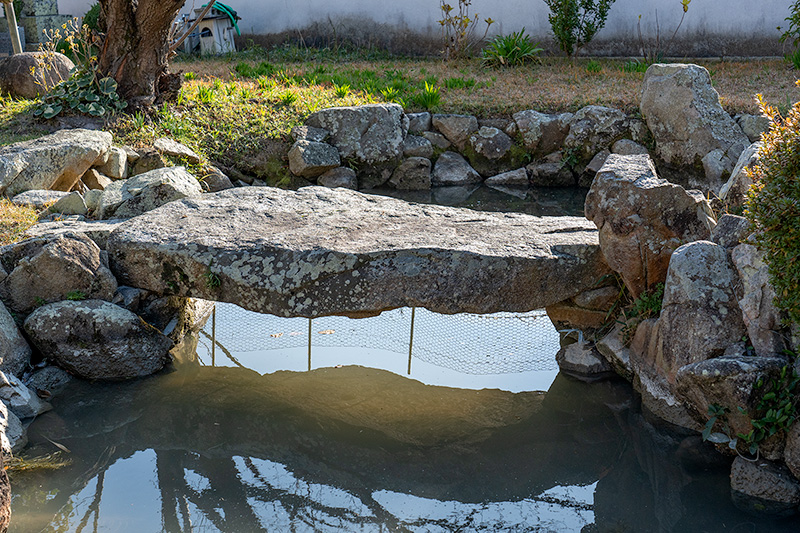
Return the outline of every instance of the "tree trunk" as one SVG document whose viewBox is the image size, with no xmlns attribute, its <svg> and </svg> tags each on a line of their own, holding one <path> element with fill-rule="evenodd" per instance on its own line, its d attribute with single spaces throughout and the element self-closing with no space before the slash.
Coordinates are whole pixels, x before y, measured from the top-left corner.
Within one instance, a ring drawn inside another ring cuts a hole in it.
<svg viewBox="0 0 800 533">
<path fill-rule="evenodd" d="M 100 0 L 101 16 L 105 22 L 106 35 L 104 44 L 99 56 L 99 67 L 102 74 L 113 77 L 118 82 L 118 93 L 133 109 L 152 105 L 159 94 L 159 84 L 162 78 L 166 76 L 169 50 L 169 34 L 172 22 L 186 0 Z"/>
</svg>

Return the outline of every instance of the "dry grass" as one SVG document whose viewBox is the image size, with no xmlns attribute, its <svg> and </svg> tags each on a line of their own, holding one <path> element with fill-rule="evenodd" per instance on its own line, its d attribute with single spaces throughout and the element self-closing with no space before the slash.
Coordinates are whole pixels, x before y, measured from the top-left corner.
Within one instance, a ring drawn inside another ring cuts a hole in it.
<svg viewBox="0 0 800 533">
<path fill-rule="evenodd" d="M 16 205 L 6 198 L 0 199 L 0 246 L 10 244 L 20 239 L 23 233 L 37 222 L 37 213 L 35 209 Z"/>
</svg>

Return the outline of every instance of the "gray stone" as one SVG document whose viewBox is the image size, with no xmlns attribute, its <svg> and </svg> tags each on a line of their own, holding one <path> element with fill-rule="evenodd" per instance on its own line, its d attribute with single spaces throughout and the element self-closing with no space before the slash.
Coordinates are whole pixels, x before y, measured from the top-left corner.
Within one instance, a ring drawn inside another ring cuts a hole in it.
<svg viewBox="0 0 800 533">
<path fill-rule="evenodd" d="M 735 117 L 736 121 L 750 141 L 754 143 L 761 140 L 761 135 L 769 130 L 771 124 L 767 116 L 761 115 L 740 114 Z"/>
<path fill-rule="evenodd" d="M 203 176 L 201 180 L 201 187 L 208 192 L 212 193 L 233 188 L 233 184 L 226 174 L 216 167 L 211 166 Z"/>
<path fill-rule="evenodd" d="M 561 370 L 572 375 L 583 378 L 598 378 L 612 373 L 612 369 L 600 353 L 592 346 L 584 342 L 575 342 L 564 347 L 559 350 L 556 355 L 556 360 Z"/>
<path fill-rule="evenodd" d="M 14 375 L 0 372 L 0 399 L 8 408 L 12 412 L 20 419 L 32 418 L 52 409 L 49 404 L 40 400 L 36 394 L 32 391 Z"/>
<path fill-rule="evenodd" d="M 64 301 L 47 305 L 38 309 L 26 319 L 24 327 L 32 342 L 47 358 L 73 374 L 85 379 L 100 380 L 123 380 L 146 376 L 161 370 L 169 360 L 169 352 L 173 344 L 168 338 L 133 313 L 109 302 L 97 300 L 78 301 Z"/>
<path fill-rule="evenodd" d="M 10 456 L 22 450 L 28 443 L 27 433 L 18 417 L 12 412 L 10 412 L 3 402 L 0 402 L 0 447 L 5 456 Z"/>
<path fill-rule="evenodd" d="M 19 98 L 34 99 L 48 91 L 60 82 L 69 78 L 71 69 L 75 66 L 69 58 L 60 53 L 34 52 L 24 52 L 0 59 L 0 92 Z M 21 13 L 17 13 L 18 18 Z"/>
<path fill-rule="evenodd" d="M 328 171 L 317 178 L 317 184 L 323 186 L 330 188 L 335 188 L 340 187 L 354 190 L 358 188 L 358 183 L 355 171 L 346 167 L 339 167 Z"/>
<path fill-rule="evenodd" d="M 92 213 L 99 207 L 101 200 L 103 191 L 90 189 L 84 193 L 84 200 L 86 204 L 88 210 Z"/>
<path fill-rule="evenodd" d="M 645 290 L 665 280 L 671 254 L 681 243 L 708 238 L 715 224 L 707 201 L 699 192 L 686 191 L 681 187 L 658 178 L 652 160 L 647 155 L 625 156 L 611 154 L 593 182 L 586 199 L 585 211 L 587 218 L 594 221 L 600 231 L 600 242 L 610 267 L 620 275 L 633 296 L 637 297 Z"/>
<path fill-rule="evenodd" d="M 64 300 L 70 295 L 91 298 L 111 299 L 117 286 L 115 278 L 103 263 L 100 250 L 94 242 L 82 235 L 64 235 L 51 240 L 41 239 L 33 239 L 2 248 L 2 262 L 9 274 L 0 283 L 0 295 L 10 310 L 24 316 L 43 303 Z"/>
<path fill-rule="evenodd" d="M 496 175 L 486 179 L 484 183 L 488 186 L 504 185 L 507 186 L 522 186 L 527 187 L 529 184 L 528 174 L 525 168 L 520 168 L 515 170 Z"/>
<path fill-rule="evenodd" d="M 786 467 L 773 462 L 762 460 L 751 461 L 739 456 L 734 459 L 731 470 L 731 491 L 734 504 L 741 509 L 750 513 L 775 517 L 785 517 L 794 516 L 800 503 L 800 482 L 794 479 Z"/>
<path fill-rule="evenodd" d="M 64 130 L 30 141 L 26 141 L 0 147 L 0 194 L 11 197 L 25 191 L 37 189 L 48 189 L 62 191 L 69 191 L 100 155 L 107 151 L 111 145 L 111 133 L 81 129 Z"/>
<path fill-rule="evenodd" d="M 101 220 L 73 221 L 65 220 L 49 222 L 43 222 L 35 225 L 28 229 L 24 234 L 24 238 L 38 238 L 51 240 L 57 237 L 73 235 L 82 235 L 90 239 L 103 251 L 109 234 L 125 219 L 110 219 L 108 220 Z"/>
<path fill-rule="evenodd" d="M 296 142 L 288 152 L 289 166 L 292 173 L 298 176 L 308 178 L 313 178 L 340 166 L 341 161 L 337 149 L 329 144 L 309 141 L 301 140 Z"/>
<path fill-rule="evenodd" d="M 476 155 L 491 161 L 496 161 L 506 156 L 513 143 L 510 137 L 500 130 L 495 128 L 485 126 L 469 136 L 467 143 L 467 147 L 473 151 Z"/>
<path fill-rule="evenodd" d="M 202 189 L 197 179 L 182 167 L 168 167 L 147 172 L 128 179 L 115 182 L 104 191 L 97 214 L 99 219 L 133 217 L 154 209 L 172 201 L 188 197 L 193 197 L 202 195 Z"/>
<path fill-rule="evenodd" d="M 107 153 L 107 159 L 105 163 L 97 168 L 97 171 L 104 175 L 114 179 L 124 179 L 128 177 L 128 153 L 123 149 L 118 147 L 112 146 Z"/>
<path fill-rule="evenodd" d="M 298 125 L 291 129 L 291 135 L 294 141 L 307 141 L 323 143 L 330 137 L 330 132 L 324 129 L 312 127 L 304 125 Z"/>
<path fill-rule="evenodd" d="M 40 397 L 49 398 L 56 395 L 65 389 L 68 384 L 75 379 L 68 372 L 54 365 L 50 365 L 36 369 L 27 380 L 26 385 Z"/>
<path fill-rule="evenodd" d="M 323 109 L 312 114 L 306 120 L 307 125 L 328 130 L 332 135 L 327 141 L 338 150 L 342 159 L 354 159 L 359 163 L 369 165 L 394 161 L 402 155 L 403 142 L 408 130 L 408 120 L 403 111 L 402 107 L 396 104 L 372 104 L 358 107 L 338 107 Z"/>
<path fill-rule="evenodd" d="M 706 180 L 710 183 L 723 183 L 723 177 L 727 177 L 733 169 L 734 163 L 726 154 L 722 149 L 714 149 L 701 159 L 702 164 Z"/>
<path fill-rule="evenodd" d="M 753 180 L 749 175 L 759 163 L 759 152 L 763 144 L 759 141 L 748 146 L 741 154 L 728 180 L 721 188 L 718 195 L 721 201 L 730 209 L 744 208 L 746 197 L 749 190 L 753 184 Z"/>
<path fill-rule="evenodd" d="M 611 152 L 621 155 L 649 155 L 647 148 L 636 142 L 628 139 L 621 139 L 612 144 Z"/>
<path fill-rule="evenodd" d="M 102 174 L 97 169 L 91 168 L 81 177 L 81 181 L 88 190 L 103 190 L 109 186 L 112 182 L 110 178 Z"/>
<path fill-rule="evenodd" d="M 482 182 L 482 178 L 461 155 L 455 152 L 448 151 L 443 153 L 437 160 L 434 166 L 431 183 L 434 186 L 463 185 Z"/>
<path fill-rule="evenodd" d="M 584 161 L 589 161 L 598 152 L 609 149 L 615 141 L 627 134 L 629 121 L 626 114 L 619 110 L 603 106 L 591 105 L 577 111 L 571 121 L 568 135 L 564 140 L 563 147 L 565 151 L 571 150 L 578 155 Z"/>
<path fill-rule="evenodd" d="M 49 211 L 55 213 L 60 213 L 66 215 L 86 215 L 88 210 L 82 195 L 79 192 L 75 191 L 60 199 L 48 209 Z"/>
<path fill-rule="evenodd" d="M 795 478 L 800 479 L 800 422 L 795 421 L 791 426 L 787 432 L 784 453 L 784 459 L 785 463 Z"/>
<path fill-rule="evenodd" d="M 596 232 L 585 219 L 569 217 L 538 218 L 520 214 L 489 213 L 418 204 L 341 189 L 306 187 L 294 192 L 275 189 L 234 189 L 198 198 L 181 200 L 128 221 L 114 232 L 107 243 L 112 267 L 124 284 L 162 293 L 233 302 L 252 310 L 286 316 L 318 316 L 376 311 L 411 305 L 446 313 L 467 312 L 521 311 L 540 308 L 586 290 L 608 271 L 597 246 Z M 211 287 L 205 282 L 210 271 L 220 279 L 220 285 Z M 213 221 L 222 219 L 230 222 L 223 225 Z"/>
<path fill-rule="evenodd" d="M 432 143 L 426 138 L 413 135 L 408 135 L 405 140 L 404 144 L 403 155 L 407 157 L 424 157 L 429 159 L 433 157 L 434 151 Z"/>
<path fill-rule="evenodd" d="M 432 125 L 432 115 L 428 112 L 422 112 L 418 113 L 411 113 L 407 114 L 408 120 L 409 122 L 408 131 L 412 133 L 422 133 L 430 130 Z"/>
<path fill-rule="evenodd" d="M 481 188 L 481 184 L 468 184 L 470 185 L 440 186 L 432 188 L 432 201 L 436 204 L 446 206 L 458 206 L 464 204 L 475 192 Z"/>
<path fill-rule="evenodd" d="M 156 169 L 165 168 L 167 165 L 161 153 L 153 149 L 144 149 L 139 152 L 139 156 L 136 161 L 130 169 L 129 176 L 132 177 L 149 172 Z"/>
<path fill-rule="evenodd" d="M 733 119 L 722 109 L 717 91 L 713 88 L 708 71 L 701 66 L 689 64 L 654 64 L 649 67 L 644 78 L 640 109 L 656 142 L 656 153 L 659 158 L 674 167 L 692 167 L 699 164 L 711 151 L 719 149 L 728 160 L 735 161 L 750 141 Z M 709 177 L 696 176 L 689 180 L 689 185 L 700 188 L 705 192 L 718 193 L 722 183 Z"/>
<path fill-rule="evenodd" d="M 427 190 L 431 188 L 431 161 L 423 157 L 410 157 L 398 166 L 393 173 L 389 183 L 394 188 L 400 190 Z"/>
<path fill-rule="evenodd" d="M 611 153 L 609 150 L 603 150 L 595 155 L 586 166 L 584 171 L 580 177 L 578 185 L 585 188 L 589 188 L 597 173 L 603 166 Z"/>
<path fill-rule="evenodd" d="M 121 148 L 125 153 L 127 157 L 127 161 L 129 167 L 135 163 L 140 159 L 141 155 L 139 151 L 135 150 L 131 147 L 126 145 Z"/>
<path fill-rule="evenodd" d="M 478 123 L 479 127 L 486 127 L 495 128 L 503 132 L 511 137 L 515 136 L 517 132 L 516 123 L 512 120 L 501 118 L 478 118 Z"/>
<path fill-rule="evenodd" d="M 764 261 L 764 255 L 756 246 L 749 244 L 740 244 L 731 250 L 731 259 L 738 272 L 741 285 L 741 296 L 739 302 L 744 322 L 747 328 L 748 335 L 757 355 L 766 356 L 780 353 L 787 348 L 782 334 L 781 313 L 774 304 L 776 293 L 769 280 L 768 268 Z"/>
<path fill-rule="evenodd" d="M 745 240 L 752 232 L 752 227 L 750 222 L 745 218 L 737 215 L 725 214 L 718 221 L 711 235 L 711 241 L 726 248 L 733 248 Z"/>
<path fill-rule="evenodd" d="M 463 151 L 471 134 L 479 129 L 477 118 L 471 115 L 439 114 L 434 114 L 432 118 L 432 123 L 434 127 L 446 137 L 448 141 L 455 145 L 458 149 Z"/>
<path fill-rule="evenodd" d="M 200 163 L 200 158 L 193 150 L 181 143 L 166 137 L 161 137 L 154 142 L 153 147 L 159 152 L 165 155 L 182 159 L 185 159 L 188 163 L 195 164 Z"/>
<path fill-rule="evenodd" d="M 453 144 L 449 141 L 448 141 L 446 137 L 436 132 L 427 131 L 422 133 L 422 137 L 429 141 L 433 146 L 442 150 L 448 150 Z"/>
<path fill-rule="evenodd" d="M 513 118 L 523 145 L 530 153 L 545 154 L 561 149 L 564 142 L 569 132 L 571 122 L 574 114 L 569 113 L 557 114 L 546 114 L 531 110 L 526 110 L 514 114 Z"/>
<path fill-rule="evenodd" d="M 4 305 L 0 301 L 0 371 L 14 375 L 21 375 L 28 367 L 30 363 L 31 349 L 27 342 L 21 334 L 13 318 Z"/>
<path fill-rule="evenodd" d="M 71 193 L 63 191 L 39 190 L 29 190 L 16 195 L 12 198 L 12 202 L 17 205 L 33 207 L 34 209 L 41 210 L 54 204 L 59 200 Z"/>
<path fill-rule="evenodd" d="M 575 186 L 576 182 L 575 176 L 567 165 L 560 161 L 556 162 L 547 161 L 532 163 L 526 167 L 530 177 L 530 181 L 532 185 L 542 187 L 570 187 Z"/>
<path fill-rule="evenodd" d="M 631 364 L 631 353 L 629 347 L 622 341 L 622 330 L 625 324 L 617 324 L 614 329 L 599 341 L 596 345 L 597 350 L 604 356 L 616 373 L 629 381 L 633 380 L 633 370 Z"/>
</svg>

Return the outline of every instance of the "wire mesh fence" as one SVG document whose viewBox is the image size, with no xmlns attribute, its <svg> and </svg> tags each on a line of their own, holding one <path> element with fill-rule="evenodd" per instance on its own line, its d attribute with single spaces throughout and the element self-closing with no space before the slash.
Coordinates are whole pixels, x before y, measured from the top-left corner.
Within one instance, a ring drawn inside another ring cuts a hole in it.
<svg viewBox="0 0 800 533">
<path fill-rule="evenodd" d="M 431 364 L 466 374 L 482 375 L 557 370 L 555 355 L 559 348 L 559 335 L 543 310 L 521 313 L 467 314 L 443 315 L 420 308 L 404 308 L 387 311 L 376 317 L 354 319 L 338 316 L 313 319 L 277 317 L 248 311 L 232 304 L 216 304 L 215 319 L 206 324 L 204 331 L 209 338 L 213 336 L 218 346 L 228 353 L 281 350 L 304 347 L 313 348 L 355 347 L 376 349 L 403 354 Z"/>
</svg>

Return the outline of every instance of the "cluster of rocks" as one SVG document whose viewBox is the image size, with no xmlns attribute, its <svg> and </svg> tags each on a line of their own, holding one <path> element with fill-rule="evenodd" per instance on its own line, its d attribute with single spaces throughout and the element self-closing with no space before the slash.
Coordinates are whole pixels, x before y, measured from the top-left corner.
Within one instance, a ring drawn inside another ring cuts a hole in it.
<svg viewBox="0 0 800 533">
<path fill-rule="evenodd" d="M 642 321 L 632 317 L 600 338 L 590 336 L 599 326 L 596 312 L 610 308 L 614 288 L 597 288 L 547 309 L 553 321 L 563 328 L 581 330 L 586 334 L 563 348 L 558 357 L 563 369 L 585 377 L 598 377 L 611 370 L 631 381 L 641 394 L 643 406 L 664 421 L 701 432 L 710 418 L 709 407 L 725 408 L 725 416 L 714 430 L 714 439 L 723 451 L 748 453 L 748 447 L 741 438 L 754 428 L 753 418 L 759 416 L 759 406 L 771 385 L 791 373 L 793 362 L 784 351 L 797 350 L 800 339 L 783 325 L 762 252 L 753 243 L 753 231 L 745 218 L 727 214 L 715 220 L 703 190 L 688 190 L 659 176 L 650 155 L 611 155 L 596 174 L 586 199 L 585 216 L 597 225 L 602 253 L 633 299 L 663 287 L 663 298 L 655 316 Z M 688 165 L 702 161 L 707 171 L 703 187 L 734 208 L 741 208 L 751 181 L 745 169 L 757 163 L 759 143 L 747 144 L 736 124 L 709 95 L 713 89 L 699 67 L 682 65 L 653 65 L 646 74 L 641 110 L 655 138 L 657 154 L 676 164 Z M 747 510 L 785 516 L 800 512 L 800 422 L 795 421 L 788 431 L 780 431 L 759 443 L 757 462 L 736 458 L 730 474 L 734 501 Z M 713 157 L 732 172 L 724 184 L 707 163 Z M 680 100 L 680 108 L 669 108 L 661 98 Z M 664 86 L 664 78 L 672 76 L 674 86 Z M 692 98 L 687 88 L 696 88 L 705 83 Z M 683 149 L 694 146 L 695 154 Z"/>
</svg>

